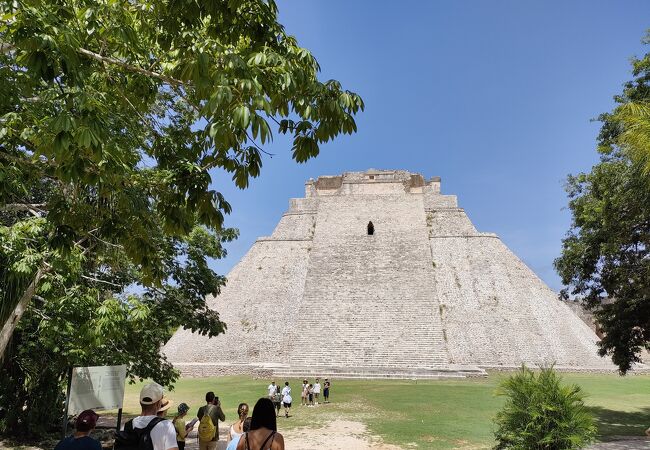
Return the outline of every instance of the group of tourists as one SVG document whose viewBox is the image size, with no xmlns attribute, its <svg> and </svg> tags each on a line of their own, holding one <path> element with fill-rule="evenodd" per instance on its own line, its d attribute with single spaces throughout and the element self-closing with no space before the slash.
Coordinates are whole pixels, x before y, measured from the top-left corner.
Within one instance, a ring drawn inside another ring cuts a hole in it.
<svg viewBox="0 0 650 450">
<path fill-rule="evenodd" d="M 320 379 L 316 378 L 314 383 L 309 383 L 308 379 L 303 379 L 301 394 L 301 406 L 309 406 L 311 407 L 319 405 L 321 390 L 323 395 L 323 402 L 328 404 L 331 384 L 326 377 L 323 386 L 321 386 Z M 279 417 L 281 408 L 284 407 L 285 415 L 286 418 L 290 417 L 290 411 L 292 404 L 291 388 L 287 380 L 281 390 L 274 380 L 267 386 L 267 394 L 269 399 L 273 402 L 276 413 L 276 417 Z"/>
<path fill-rule="evenodd" d="M 314 383 L 309 383 L 307 379 L 303 379 L 301 398 L 301 405 L 305 406 L 319 406 L 321 390 L 322 388 L 323 399 L 323 403 L 329 403 L 329 397 L 331 384 L 326 377 L 324 381 L 323 386 L 321 386 L 320 379 L 316 378 Z"/>
<path fill-rule="evenodd" d="M 284 440 L 281 434 L 277 432 L 275 408 L 272 402 L 265 398 L 260 398 L 253 409 L 253 415 L 249 418 L 249 405 L 245 403 L 239 403 L 237 410 L 238 419 L 229 427 L 227 439 L 227 450 L 284 450 Z M 184 450 L 186 437 L 194 428 L 198 422 L 197 432 L 199 445 L 199 450 L 215 450 L 219 439 L 218 424 L 226 420 L 219 398 L 212 392 L 208 392 L 205 398 L 206 404 L 198 409 L 197 416 L 189 422 L 185 420 L 189 406 L 182 402 L 178 408 L 178 414 L 170 421 L 174 425 L 175 437 L 178 450 Z M 154 450 L 170 450 L 170 447 L 161 446 L 157 448 L 154 444 Z M 115 450 L 119 450 L 116 444 Z M 163 408 L 165 403 L 163 397 Z"/>
<path fill-rule="evenodd" d="M 219 398 L 211 391 L 206 393 L 205 398 L 206 404 L 199 408 L 196 417 L 188 420 L 189 405 L 181 402 L 177 408 L 177 414 L 169 421 L 166 416 L 174 403 L 163 395 L 163 387 L 156 383 L 148 383 L 141 388 L 139 400 L 141 408 L 140 415 L 126 422 L 123 429 L 116 433 L 114 449 L 119 450 L 143 449 L 162 450 L 184 450 L 186 438 L 193 429 L 197 427 L 199 450 L 216 450 L 219 433 L 218 424 L 226 420 Z M 290 417 L 290 412 L 293 401 L 291 388 L 287 380 L 281 388 L 272 380 L 267 389 L 267 397 L 260 398 L 253 408 L 252 417 L 249 417 L 249 404 L 239 403 L 237 410 L 238 419 L 229 427 L 227 439 L 227 450 L 284 450 L 284 437 L 278 432 L 276 420 L 283 406 L 286 419 Z M 75 422 L 75 433 L 58 444 L 54 450 L 101 450 L 100 443 L 89 436 L 96 426 L 99 417 L 92 409 L 80 413 Z M 317 406 L 322 398 L 324 403 L 329 403 L 330 383 L 326 377 L 322 386 L 318 377 L 313 384 L 304 378 L 301 390 L 301 406 Z"/>
<path fill-rule="evenodd" d="M 187 421 L 187 414 L 190 408 L 186 403 L 180 403 L 177 408 L 178 413 L 169 421 L 166 416 L 173 403 L 163 395 L 163 387 L 156 383 L 147 383 L 140 391 L 141 414 L 125 423 L 123 430 L 116 432 L 114 450 L 150 449 L 155 450 L 185 450 L 185 439 L 198 423 L 197 431 L 199 446 L 199 450 L 216 450 L 219 437 L 218 422 L 226 420 L 218 397 L 212 392 L 205 393 L 206 404 L 198 409 L 197 418 Z M 253 408 L 252 417 L 249 417 L 249 406 L 245 403 L 238 404 L 238 420 L 229 428 L 227 450 L 284 450 L 284 437 L 277 432 L 276 409 L 271 399 L 263 397 L 258 400 Z M 88 410 L 79 414 L 75 423 L 75 433 L 59 442 L 54 450 L 101 450 L 100 443 L 88 435 L 96 428 L 98 416 L 94 411 Z M 290 387 L 287 394 L 290 399 Z"/>
<path fill-rule="evenodd" d="M 289 385 L 289 381 L 285 382 L 285 386 L 284 386 L 281 391 L 273 380 L 267 388 L 268 394 L 268 398 L 273 404 L 275 409 L 275 413 L 276 417 L 279 417 L 280 410 L 283 405 L 285 412 L 285 417 L 288 418 L 290 410 L 292 403 L 291 389 Z"/>
</svg>

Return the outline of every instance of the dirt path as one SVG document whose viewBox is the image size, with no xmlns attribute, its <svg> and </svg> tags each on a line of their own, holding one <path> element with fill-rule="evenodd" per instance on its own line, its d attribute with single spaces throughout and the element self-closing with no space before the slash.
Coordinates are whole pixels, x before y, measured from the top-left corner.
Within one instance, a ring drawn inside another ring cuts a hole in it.
<svg viewBox="0 0 650 450">
<path fill-rule="evenodd" d="M 401 447 L 396 446 L 383 443 L 379 437 L 370 435 L 365 425 L 359 422 L 340 420 L 336 420 L 329 423 L 325 427 L 315 429 L 306 427 L 294 429 L 287 432 L 284 435 L 287 448 L 305 450 L 314 450 L 327 449 L 331 450 L 340 449 L 373 450 L 401 450 Z"/>
<path fill-rule="evenodd" d="M 304 450 L 404 450 L 400 447 L 383 443 L 379 437 L 370 435 L 364 423 L 342 420 L 335 420 L 321 428 L 303 427 L 282 431 L 286 449 Z M 195 450 L 199 448 L 194 432 L 186 443 L 186 450 Z M 217 450 L 225 450 L 226 446 L 225 438 L 227 434 L 227 429 L 220 427 L 220 434 L 222 438 L 218 443 Z"/>
</svg>

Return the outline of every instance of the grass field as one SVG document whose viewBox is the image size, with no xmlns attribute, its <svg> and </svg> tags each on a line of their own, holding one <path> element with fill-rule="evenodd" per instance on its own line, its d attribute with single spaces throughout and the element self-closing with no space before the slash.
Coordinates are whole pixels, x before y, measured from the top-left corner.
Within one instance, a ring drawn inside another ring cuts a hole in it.
<svg viewBox="0 0 650 450">
<path fill-rule="evenodd" d="M 372 434 L 380 436 L 385 442 L 419 448 L 484 448 L 492 444 L 492 418 L 504 400 L 494 394 L 500 380 L 508 374 L 494 373 L 485 379 L 471 379 L 458 381 L 332 380 L 331 403 L 317 408 L 293 407 L 291 419 L 279 418 L 279 430 L 303 426 L 318 427 L 335 418 L 364 422 Z M 615 375 L 589 374 L 562 374 L 565 382 L 579 384 L 588 395 L 587 404 L 596 418 L 599 429 L 599 439 L 604 440 L 613 435 L 641 435 L 650 424 L 650 375 L 621 377 Z M 198 407 L 203 405 L 205 392 L 212 390 L 221 398 L 228 424 L 236 420 L 236 409 L 239 402 L 247 402 L 252 408 L 256 400 L 265 394 L 269 381 L 240 376 L 180 380 L 169 396 L 175 403 L 186 402 L 191 406 L 190 415 L 195 414 Z M 138 385 L 127 386 L 125 398 L 125 413 L 138 414 Z M 293 388 L 294 406 L 300 403 L 299 389 L 301 380 L 291 379 L 290 384 Z M 279 385 L 286 380 L 277 379 Z"/>
</svg>

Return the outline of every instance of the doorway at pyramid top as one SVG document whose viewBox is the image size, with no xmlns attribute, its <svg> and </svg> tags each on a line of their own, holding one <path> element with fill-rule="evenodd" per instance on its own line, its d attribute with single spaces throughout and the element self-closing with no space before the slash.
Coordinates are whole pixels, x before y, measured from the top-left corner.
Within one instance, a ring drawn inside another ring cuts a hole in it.
<svg viewBox="0 0 650 450">
<path fill-rule="evenodd" d="M 370 220 L 367 226 L 367 234 L 370 236 L 374 235 L 375 229 L 373 224 Z"/>
</svg>

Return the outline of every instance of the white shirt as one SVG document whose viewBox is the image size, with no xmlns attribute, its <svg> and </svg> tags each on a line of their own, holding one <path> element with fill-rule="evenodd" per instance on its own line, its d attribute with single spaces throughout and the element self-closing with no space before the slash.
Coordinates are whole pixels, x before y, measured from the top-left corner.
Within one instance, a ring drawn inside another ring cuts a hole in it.
<svg viewBox="0 0 650 450">
<path fill-rule="evenodd" d="M 285 403 L 292 403 L 292 398 L 290 394 L 291 393 L 291 389 L 289 386 L 285 386 L 282 390 L 282 395 L 283 397 L 282 402 Z"/>
<path fill-rule="evenodd" d="M 155 450 L 167 450 L 178 447 L 175 428 L 170 420 L 164 420 L 155 425 L 151 432 L 151 437 L 154 449 Z M 133 419 L 133 427 L 142 429 L 146 427 L 155 416 L 139 416 Z"/>
<path fill-rule="evenodd" d="M 278 387 L 277 385 L 270 384 L 267 389 L 268 389 L 268 395 L 271 396 L 275 395 L 277 393 Z"/>
<path fill-rule="evenodd" d="M 320 393 L 321 389 L 321 387 L 320 383 L 315 383 L 313 387 L 313 391 L 315 394 Z"/>
</svg>

